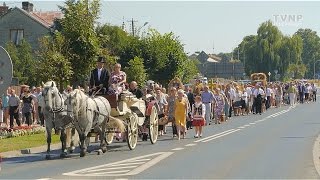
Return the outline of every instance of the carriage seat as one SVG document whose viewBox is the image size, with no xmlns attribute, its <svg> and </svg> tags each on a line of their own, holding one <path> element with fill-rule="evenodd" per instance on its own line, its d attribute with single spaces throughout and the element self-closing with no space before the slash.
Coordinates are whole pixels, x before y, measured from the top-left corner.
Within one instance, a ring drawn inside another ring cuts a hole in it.
<svg viewBox="0 0 320 180">
<path fill-rule="evenodd" d="M 105 98 L 109 101 L 111 108 L 117 108 L 118 106 L 118 96 L 115 94 L 111 95 L 104 95 Z"/>
</svg>

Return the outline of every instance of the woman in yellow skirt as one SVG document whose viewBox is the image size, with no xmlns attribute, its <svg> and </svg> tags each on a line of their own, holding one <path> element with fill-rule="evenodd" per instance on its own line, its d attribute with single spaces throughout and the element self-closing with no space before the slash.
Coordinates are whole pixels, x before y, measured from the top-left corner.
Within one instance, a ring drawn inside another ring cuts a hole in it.
<svg viewBox="0 0 320 180">
<path fill-rule="evenodd" d="M 184 93 L 182 89 L 178 90 L 178 98 L 176 99 L 175 106 L 175 120 L 177 131 L 179 141 L 180 139 L 181 131 L 182 133 L 182 137 L 184 140 L 186 128 L 186 118 L 187 114 L 188 102 L 184 95 Z"/>
</svg>

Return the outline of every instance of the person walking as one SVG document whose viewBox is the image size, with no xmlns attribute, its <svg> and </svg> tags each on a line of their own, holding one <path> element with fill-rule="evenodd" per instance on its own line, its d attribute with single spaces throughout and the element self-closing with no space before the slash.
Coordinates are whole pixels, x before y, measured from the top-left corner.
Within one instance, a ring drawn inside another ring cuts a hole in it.
<svg viewBox="0 0 320 180">
<path fill-rule="evenodd" d="M 23 104 L 22 109 L 23 118 L 25 119 L 25 123 L 29 126 L 33 125 L 32 124 L 32 121 L 31 114 L 33 111 L 33 99 L 32 97 L 29 89 L 25 89 L 23 94 L 22 99 Z"/>
<path fill-rule="evenodd" d="M 289 102 L 292 107 L 295 103 L 296 99 L 296 97 L 295 97 L 297 93 L 296 90 L 296 89 L 293 85 L 293 83 L 290 83 L 288 90 L 289 96 Z"/>
<path fill-rule="evenodd" d="M 186 131 L 186 119 L 188 107 L 188 102 L 186 98 L 185 99 L 183 90 L 179 89 L 178 92 L 177 100 L 175 102 L 175 122 L 177 129 L 178 138 L 180 141 L 180 137 L 182 133 L 182 138 L 184 139 Z"/>
<path fill-rule="evenodd" d="M 317 89 L 314 83 L 311 84 L 312 90 L 312 95 L 313 93 L 312 98 L 313 102 L 316 102 Z"/>
<path fill-rule="evenodd" d="M 177 129 L 175 123 L 175 102 L 177 98 L 176 88 L 172 87 L 170 90 L 169 95 L 167 98 L 168 108 L 168 122 L 171 122 L 172 126 L 171 124 L 172 128 L 173 138 L 177 136 Z"/>
<path fill-rule="evenodd" d="M 18 95 L 17 97 L 15 90 L 13 89 L 11 89 L 11 91 L 8 103 L 9 104 L 9 108 L 10 124 L 10 125 L 11 130 L 14 126 L 14 119 L 15 119 L 18 126 L 21 126 L 21 123 L 19 117 L 19 113 L 20 99 Z"/>
<path fill-rule="evenodd" d="M 9 124 L 8 117 L 9 119 L 9 106 L 8 101 L 9 103 L 9 98 L 11 90 L 11 88 L 9 87 L 6 92 L 6 94 L 5 92 L 2 96 L 2 101 L 3 117 L 3 123 L 6 124 L 6 128 L 7 127 L 11 126 Z"/>
<path fill-rule="evenodd" d="M 253 94 L 255 98 L 254 101 L 255 106 L 256 110 L 257 111 L 254 113 L 258 114 L 258 112 L 261 116 L 262 110 L 262 102 L 264 94 L 264 92 L 262 88 L 261 88 L 259 84 L 257 84 L 255 90 Z"/>
<path fill-rule="evenodd" d="M 220 89 L 218 88 L 214 90 L 214 112 L 215 120 L 215 124 L 220 124 L 221 122 L 221 121 L 222 115 L 223 117 L 225 103 L 223 95 L 220 94 Z"/>
<path fill-rule="evenodd" d="M 210 90 L 209 92 L 209 88 L 206 84 L 206 86 L 204 86 L 204 90 L 201 95 L 202 101 L 202 102 L 205 106 L 206 107 L 206 111 L 204 112 L 206 112 L 205 117 L 206 125 L 210 125 L 211 119 L 211 104 L 213 101 L 213 94 Z"/>
<path fill-rule="evenodd" d="M 205 124 L 205 112 L 206 108 L 204 104 L 202 102 L 201 95 L 200 97 L 199 95 L 195 97 L 195 102 L 192 106 L 192 112 L 191 116 L 193 120 L 193 125 L 195 128 L 195 134 L 194 138 L 202 137 L 202 129 Z"/>
</svg>

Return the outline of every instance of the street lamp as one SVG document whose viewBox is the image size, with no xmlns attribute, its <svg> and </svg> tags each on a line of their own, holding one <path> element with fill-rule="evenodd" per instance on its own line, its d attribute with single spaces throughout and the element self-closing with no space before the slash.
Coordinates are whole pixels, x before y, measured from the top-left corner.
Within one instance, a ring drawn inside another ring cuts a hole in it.
<svg viewBox="0 0 320 180">
<path fill-rule="evenodd" d="M 313 79 L 315 79 L 315 66 L 318 61 L 320 61 L 320 60 L 316 60 L 314 63 L 314 75 Z"/>
<path fill-rule="evenodd" d="M 140 33 L 140 30 L 144 27 L 149 24 L 149 22 L 145 22 L 137 31 L 137 33 Z"/>
</svg>

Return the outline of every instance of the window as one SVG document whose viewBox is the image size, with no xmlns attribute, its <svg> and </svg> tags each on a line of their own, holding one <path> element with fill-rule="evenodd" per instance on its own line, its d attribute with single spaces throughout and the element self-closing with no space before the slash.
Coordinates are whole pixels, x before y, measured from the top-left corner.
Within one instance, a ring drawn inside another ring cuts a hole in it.
<svg viewBox="0 0 320 180">
<path fill-rule="evenodd" d="M 24 37 L 24 30 L 22 29 L 11 29 L 10 32 L 10 37 L 11 43 L 12 41 L 15 45 L 19 45 L 21 41 Z"/>
</svg>

